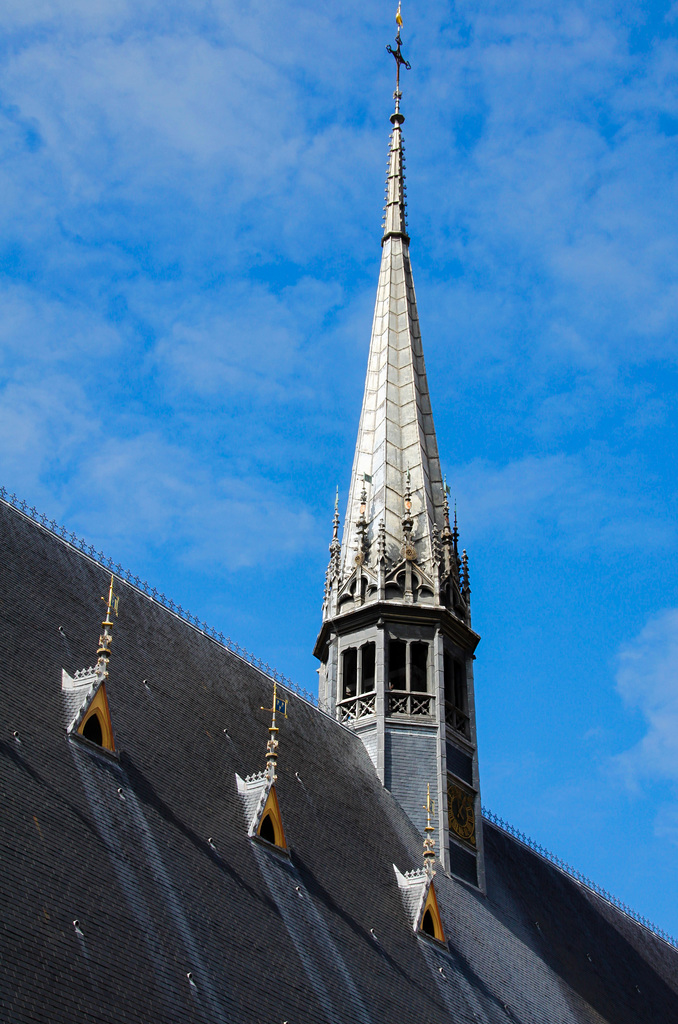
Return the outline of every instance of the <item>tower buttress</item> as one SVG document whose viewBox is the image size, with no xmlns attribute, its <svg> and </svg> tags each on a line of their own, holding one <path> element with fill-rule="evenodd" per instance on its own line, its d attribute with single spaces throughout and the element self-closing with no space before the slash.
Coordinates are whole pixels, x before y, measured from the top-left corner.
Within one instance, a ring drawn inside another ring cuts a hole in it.
<svg viewBox="0 0 678 1024">
<path fill-rule="evenodd" d="M 362 410 L 341 542 L 337 502 L 323 604 L 323 622 L 313 651 L 320 661 L 319 694 L 323 707 L 357 732 L 369 752 L 379 776 L 423 834 L 427 823 L 420 799 L 428 781 L 436 779 L 436 844 L 443 867 L 477 886 L 484 887 L 481 811 L 473 685 L 473 659 L 480 638 L 472 629 L 467 555 L 459 556 L 456 510 L 451 528 L 447 485 L 443 481 L 428 389 L 409 251 L 403 154 L 400 71 L 411 66 L 402 56 L 399 20 L 394 55 L 397 73 L 389 148 L 381 262 Z"/>
</svg>

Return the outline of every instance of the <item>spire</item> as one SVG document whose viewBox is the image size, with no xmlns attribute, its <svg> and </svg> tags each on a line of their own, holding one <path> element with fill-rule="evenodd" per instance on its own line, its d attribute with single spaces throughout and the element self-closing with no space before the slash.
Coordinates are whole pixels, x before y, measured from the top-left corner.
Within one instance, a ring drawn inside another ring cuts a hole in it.
<svg viewBox="0 0 678 1024">
<path fill-rule="evenodd" d="M 395 110 L 390 119 L 393 126 L 390 139 L 386 208 L 380 273 L 370 347 L 367 375 L 342 544 L 341 575 L 344 580 L 355 568 L 357 532 L 361 518 L 361 493 L 364 479 L 372 480 L 369 507 L 365 515 L 365 530 L 359 534 L 369 568 L 382 548 L 377 544 L 379 524 L 383 519 L 386 563 L 394 565 L 403 558 L 403 507 L 406 471 L 410 473 L 412 527 L 408 547 L 416 551 L 417 565 L 431 577 L 434 573 L 434 526 L 443 529 L 443 487 L 422 348 L 417 308 L 409 256 L 409 239 L 405 219 L 405 205 L 400 78 L 401 69 L 411 67 L 402 55 L 399 19 L 395 48 L 387 47 L 396 62 Z"/>
<path fill-rule="evenodd" d="M 119 599 L 114 593 L 114 576 L 111 574 L 108 597 L 100 599 L 106 602 L 106 615 L 105 619 L 102 623 L 102 633 L 99 639 L 99 646 L 97 650 L 98 659 L 97 666 L 101 673 L 103 678 L 108 677 L 108 665 L 111 653 L 113 620 L 111 618 L 112 611 L 117 618 L 118 613 Z"/>
<path fill-rule="evenodd" d="M 430 783 L 427 783 L 427 795 L 426 804 L 423 805 L 427 815 L 427 823 L 424 829 L 425 835 L 423 843 L 423 849 L 424 871 L 429 878 L 432 878 L 435 873 L 434 867 L 435 859 L 435 843 L 433 837 L 435 829 L 432 823 L 432 819 L 435 810 L 433 801 L 430 792 Z"/>
<path fill-rule="evenodd" d="M 266 754 L 266 777 L 271 784 L 275 783 L 277 776 L 277 768 L 278 748 L 279 744 L 278 737 L 279 729 L 276 723 L 276 713 L 280 712 L 286 719 L 287 715 L 287 699 L 277 697 L 277 683 L 274 678 L 273 697 L 272 708 L 268 709 L 262 708 L 262 710 L 270 711 L 272 715 L 271 724 L 269 727 L 269 739 L 267 743 Z"/>
</svg>

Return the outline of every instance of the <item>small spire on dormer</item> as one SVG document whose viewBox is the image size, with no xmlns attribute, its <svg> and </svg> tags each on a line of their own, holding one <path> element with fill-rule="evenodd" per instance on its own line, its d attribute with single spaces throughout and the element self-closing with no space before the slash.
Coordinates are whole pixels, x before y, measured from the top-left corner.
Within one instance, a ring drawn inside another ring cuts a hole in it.
<svg viewBox="0 0 678 1024">
<path fill-rule="evenodd" d="M 102 624 L 103 631 L 99 639 L 99 646 L 97 650 L 98 659 L 96 668 L 102 672 L 104 678 L 108 676 L 108 665 L 111 653 L 113 621 L 111 617 L 112 613 L 118 617 L 119 597 L 114 592 L 114 576 L 111 574 L 108 596 L 107 598 L 102 597 L 101 600 L 106 602 L 106 616 Z"/>
<path fill-rule="evenodd" d="M 262 710 L 270 711 L 272 716 L 271 723 L 269 727 L 269 739 L 267 743 L 266 754 L 266 776 L 271 784 L 275 782 L 277 778 L 277 764 L 279 743 L 278 738 L 279 729 L 276 723 L 276 714 L 280 713 L 287 719 L 287 699 L 277 697 L 277 683 L 274 678 L 273 697 L 272 708 L 268 709 L 262 707 Z"/>
<path fill-rule="evenodd" d="M 435 844 L 433 836 L 435 831 L 432 821 L 435 811 L 435 806 L 430 793 L 430 783 L 427 783 L 427 795 L 426 802 L 423 806 L 426 811 L 427 817 L 427 823 L 424 829 L 425 834 L 423 842 L 423 852 L 424 870 L 429 879 L 435 874 L 434 866 L 435 860 Z"/>
</svg>

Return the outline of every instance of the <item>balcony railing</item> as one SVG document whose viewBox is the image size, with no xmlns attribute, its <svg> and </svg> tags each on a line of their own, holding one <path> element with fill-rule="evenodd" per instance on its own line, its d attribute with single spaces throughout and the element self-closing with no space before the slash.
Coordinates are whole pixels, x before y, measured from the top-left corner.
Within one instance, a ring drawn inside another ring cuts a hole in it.
<svg viewBox="0 0 678 1024">
<path fill-rule="evenodd" d="M 432 717 L 435 710 L 433 694 L 417 692 L 398 691 L 390 690 L 387 696 L 387 712 L 389 716 L 428 717 Z"/>
<path fill-rule="evenodd" d="M 446 712 L 445 716 L 446 724 L 459 733 L 470 740 L 470 723 L 469 716 L 461 710 L 448 703 L 446 706 Z"/>
<path fill-rule="evenodd" d="M 363 717 L 375 714 L 376 706 L 376 693 L 372 692 L 344 699 L 338 703 L 339 719 L 342 722 L 354 721 Z"/>
</svg>

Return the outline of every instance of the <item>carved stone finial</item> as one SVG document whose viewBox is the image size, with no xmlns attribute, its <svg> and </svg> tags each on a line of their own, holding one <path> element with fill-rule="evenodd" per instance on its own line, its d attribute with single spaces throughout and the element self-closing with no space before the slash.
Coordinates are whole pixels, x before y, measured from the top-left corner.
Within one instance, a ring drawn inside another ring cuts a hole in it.
<svg viewBox="0 0 678 1024">
<path fill-rule="evenodd" d="M 411 483 L 411 477 L 409 467 L 406 474 L 406 482 L 404 500 L 404 514 L 402 518 L 403 538 L 403 550 L 405 558 L 409 561 L 416 559 L 416 551 L 413 540 L 413 531 L 414 521 L 411 514 L 412 506 Z"/>
<path fill-rule="evenodd" d="M 368 552 L 368 525 L 366 517 L 367 503 L 367 497 L 366 482 L 364 478 L 360 501 L 360 516 L 356 524 L 357 542 L 356 564 L 362 564 L 366 559 Z"/>
<path fill-rule="evenodd" d="M 339 504 L 339 488 L 337 487 L 333 520 L 333 529 L 332 540 L 329 548 L 331 557 L 330 560 L 330 570 L 336 575 L 339 569 L 341 550 L 341 546 L 338 535 L 340 520 L 339 512 L 338 508 Z"/>
<path fill-rule="evenodd" d="M 432 534 L 432 550 L 434 565 L 439 566 L 442 559 L 442 553 L 439 530 L 438 529 L 437 524 L 434 524 Z"/>
<path fill-rule="evenodd" d="M 471 591 L 467 552 L 465 548 L 462 553 L 462 567 L 461 580 L 462 594 L 467 604 L 469 603 Z"/>
<path fill-rule="evenodd" d="M 444 477 L 443 484 L 443 503 L 444 523 L 447 530 L 450 530 L 449 511 L 449 504 L 448 497 L 450 490 L 446 481 L 446 477 Z"/>
<path fill-rule="evenodd" d="M 378 526 L 377 549 L 377 559 L 380 564 L 384 564 L 386 557 L 386 532 L 385 523 L 382 517 Z"/>
</svg>

